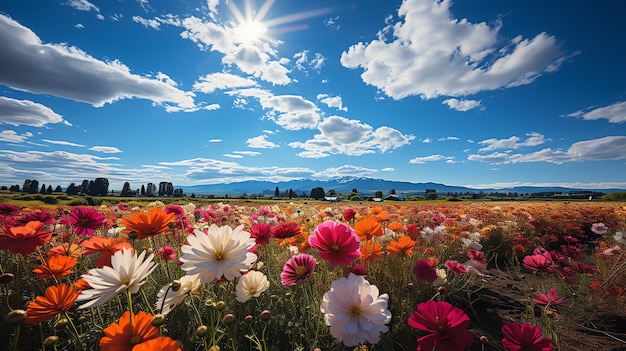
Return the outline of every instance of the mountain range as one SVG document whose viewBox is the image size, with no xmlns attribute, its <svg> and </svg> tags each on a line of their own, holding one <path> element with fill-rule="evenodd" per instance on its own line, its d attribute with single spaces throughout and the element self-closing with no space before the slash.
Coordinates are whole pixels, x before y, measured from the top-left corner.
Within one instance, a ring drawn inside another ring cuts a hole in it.
<svg viewBox="0 0 626 351">
<path fill-rule="evenodd" d="M 454 186 L 431 182 L 421 183 L 404 182 L 362 177 L 336 177 L 325 181 L 306 179 L 279 182 L 261 181 L 246 181 L 229 183 L 186 186 L 179 186 L 187 195 L 193 194 L 200 195 L 232 195 L 253 194 L 274 195 L 277 187 L 281 193 L 292 190 L 299 195 L 304 194 L 308 196 L 313 188 L 322 187 L 326 192 L 333 190 L 339 194 L 350 194 L 354 188 L 361 195 L 372 196 L 378 191 L 388 194 L 393 189 L 397 194 L 410 195 L 420 195 L 425 194 L 426 190 L 435 190 L 438 194 L 457 193 L 510 193 L 527 194 L 546 192 L 564 193 L 590 191 L 594 192 L 609 193 L 625 191 L 624 189 L 589 189 L 558 187 L 548 187 L 520 186 L 508 188 L 478 189 L 460 186 Z"/>
</svg>

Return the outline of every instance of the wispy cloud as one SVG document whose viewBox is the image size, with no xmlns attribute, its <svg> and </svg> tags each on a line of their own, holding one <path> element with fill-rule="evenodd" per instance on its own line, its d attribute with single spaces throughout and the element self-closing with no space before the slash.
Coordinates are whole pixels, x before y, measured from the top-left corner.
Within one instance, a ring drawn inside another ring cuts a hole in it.
<svg viewBox="0 0 626 351">
<path fill-rule="evenodd" d="M 20 143 L 24 142 L 29 138 L 33 136 L 33 134 L 29 132 L 26 132 L 22 134 L 18 134 L 18 133 L 12 130 L 4 130 L 0 132 L 0 141 L 14 143 Z"/>
<path fill-rule="evenodd" d="M 57 145 L 69 146 L 76 147 L 80 147 L 84 148 L 85 146 L 85 145 L 74 143 L 66 141 L 44 139 L 43 139 L 41 141 L 52 144 Z"/>
<path fill-rule="evenodd" d="M 409 159 L 409 163 L 414 164 L 425 164 L 428 162 L 445 161 L 449 163 L 454 163 L 454 157 L 450 156 L 444 156 L 439 154 L 435 154 L 435 155 L 426 156 L 422 157 L 417 157 L 410 160 Z"/>
<path fill-rule="evenodd" d="M 488 139 L 478 142 L 478 144 L 486 145 L 477 151 L 481 152 L 485 152 L 494 150 L 499 149 L 518 149 L 524 147 L 537 146 L 543 144 L 547 141 L 544 135 L 535 132 L 531 132 L 526 134 L 527 138 L 523 139 L 517 136 L 512 136 L 506 139 L 496 139 L 494 138 Z"/>
<path fill-rule="evenodd" d="M 587 112 L 581 111 L 576 111 L 565 116 L 572 117 L 581 118 L 585 120 L 592 120 L 605 119 L 612 123 L 621 123 L 626 122 L 626 101 L 621 101 L 608 106 L 595 108 L 590 108 Z"/>
<path fill-rule="evenodd" d="M 88 149 L 88 150 L 105 153 L 120 153 L 123 151 L 115 147 L 107 146 L 94 146 Z"/>
<path fill-rule="evenodd" d="M 38 103 L 28 100 L 21 100 L 0 96 L 0 123 L 10 124 L 15 126 L 22 125 L 27 125 L 37 127 L 41 127 L 50 124 L 65 122 L 61 115 L 58 114 L 48 107 Z"/>
</svg>

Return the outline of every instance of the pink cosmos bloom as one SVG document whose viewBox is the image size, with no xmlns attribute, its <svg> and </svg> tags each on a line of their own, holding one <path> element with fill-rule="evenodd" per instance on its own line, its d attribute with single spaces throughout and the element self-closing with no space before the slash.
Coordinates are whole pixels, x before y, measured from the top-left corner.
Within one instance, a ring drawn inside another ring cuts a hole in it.
<svg viewBox="0 0 626 351">
<path fill-rule="evenodd" d="M 551 338 L 542 338 L 542 333 L 540 328 L 527 323 L 522 323 L 521 329 L 517 322 L 514 322 L 503 325 L 501 329 L 503 334 L 502 344 L 507 351 L 550 351 L 554 349 Z"/>
<path fill-rule="evenodd" d="M 352 267 L 350 269 L 350 273 L 361 276 L 363 276 L 367 275 L 367 268 L 357 263 Z"/>
<path fill-rule="evenodd" d="M 313 256 L 306 254 L 299 254 L 290 258 L 285 264 L 281 273 L 281 284 L 284 286 L 293 286 L 310 278 L 314 271 L 317 261 Z"/>
<path fill-rule="evenodd" d="M 598 235 L 602 235 L 606 233 L 607 233 L 609 228 L 603 223 L 593 223 L 591 229 L 592 232 Z"/>
<path fill-rule="evenodd" d="M 417 339 L 418 345 L 417 351 L 432 351 L 435 347 L 440 351 L 455 351 L 464 350 L 468 347 L 473 344 L 474 340 L 473 334 L 468 330 L 469 324 L 469 318 L 463 310 L 444 301 L 433 301 L 431 300 L 424 303 L 420 303 L 413 314 L 408 320 L 408 324 L 417 329 L 430 333 Z"/>
<path fill-rule="evenodd" d="M 349 208 L 344 211 L 343 211 L 342 215 L 345 221 L 349 221 L 353 219 L 356 215 L 356 211 L 354 209 L 350 208 Z"/>
<path fill-rule="evenodd" d="M 426 282 L 431 283 L 437 280 L 438 277 L 435 268 L 432 267 L 428 259 L 419 259 L 416 263 L 413 269 L 413 272 L 416 279 L 421 282 Z"/>
<path fill-rule="evenodd" d="M 467 268 L 462 264 L 457 261 L 453 260 L 449 260 L 445 262 L 445 266 L 451 271 L 454 273 L 459 274 L 464 274 L 468 272 Z"/>
<path fill-rule="evenodd" d="M 335 268 L 339 265 L 347 265 L 356 259 L 360 257 L 360 241 L 355 231 L 346 224 L 330 220 L 322 223 L 314 230 L 314 234 L 308 237 L 308 241 L 310 246 L 318 250 L 321 258 L 330 262 L 331 267 Z"/>
<path fill-rule="evenodd" d="M 43 211 L 34 211 L 36 212 L 26 213 L 20 218 L 15 225 L 18 226 L 22 226 L 32 221 L 37 221 L 41 222 L 45 224 L 55 224 L 56 220 L 55 215 L 49 212 Z"/>
<path fill-rule="evenodd" d="M 562 303 L 565 299 L 563 298 L 558 298 L 558 292 L 559 291 L 554 288 L 550 288 L 548 293 L 547 294 L 541 293 L 536 293 L 536 297 L 532 301 L 540 305 L 558 305 Z"/>
<path fill-rule="evenodd" d="M 484 252 L 477 250 L 473 248 L 470 248 L 467 253 L 468 256 L 470 260 L 474 260 L 484 264 L 487 262 Z"/>
<path fill-rule="evenodd" d="M 603 255 L 610 256 L 617 254 L 620 254 L 622 251 L 621 247 L 619 245 L 615 245 L 615 246 L 604 250 L 602 253 Z"/>
<path fill-rule="evenodd" d="M 271 227 L 269 224 L 261 223 L 256 223 L 251 226 L 250 233 L 251 237 L 256 238 L 256 245 L 264 245 L 268 244 L 271 236 Z"/>
<path fill-rule="evenodd" d="M 175 260 L 177 256 L 175 250 L 171 246 L 167 245 L 164 246 L 158 249 L 158 253 L 160 258 L 166 261 Z"/>
<path fill-rule="evenodd" d="M 105 215 L 92 208 L 74 208 L 68 215 L 68 219 L 75 233 L 80 236 L 90 236 L 94 234 L 95 229 L 102 227 L 105 221 Z"/>
<path fill-rule="evenodd" d="M 0 216 L 14 216 L 18 215 L 20 211 L 20 207 L 10 204 L 0 204 Z"/>
<path fill-rule="evenodd" d="M 539 271 L 548 272 L 552 272 L 553 270 L 554 262 L 549 258 L 545 255 L 541 254 L 536 254 L 532 255 L 524 256 L 523 263 L 524 267 L 535 273 Z"/>
<path fill-rule="evenodd" d="M 299 225 L 295 222 L 282 222 L 277 226 L 273 227 L 271 233 L 272 237 L 276 238 L 281 239 L 289 238 L 300 234 L 300 229 Z"/>
</svg>

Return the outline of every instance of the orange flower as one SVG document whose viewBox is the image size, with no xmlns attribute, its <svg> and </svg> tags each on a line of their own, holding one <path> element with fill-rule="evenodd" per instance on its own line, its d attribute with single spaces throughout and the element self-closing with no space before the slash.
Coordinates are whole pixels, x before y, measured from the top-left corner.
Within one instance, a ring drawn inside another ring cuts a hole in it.
<svg viewBox="0 0 626 351">
<path fill-rule="evenodd" d="M 118 323 L 114 322 L 104 329 L 104 335 L 100 340 L 99 345 L 101 351 L 124 351 L 133 350 L 133 347 L 146 341 L 159 337 L 159 329 L 151 324 L 153 315 L 140 311 L 132 316 L 132 331 L 130 321 L 130 311 L 125 311 Z"/>
<path fill-rule="evenodd" d="M 367 217 L 359 221 L 354 224 L 354 229 L 356 233 L 359 237 L 361 241 L 371 240 L 375 236 L 381 236 L 383 233 L 382 227 L 380 225 L 373 217 Z"/>
<path fill-rule="evenodd" d="M 142 211 L 122 220 L 123 225 L 127 228 L 121 232 L 128 234 L 134 231 L 137 235 L 137 239 L 142 239 L 162 233 L 168 230 L 169 228 L 168 224 L 174 221 L 176 214 L 173 212 L 167 213 L 163 210 L 157 207 L 155 207 L 147 213 Z"/>
<path fill-rule="evenodd" d="M 394 221 L 388 225 L 388 229 L 394 231 L 403 231 L 404 229 L 403 225 L 399 222 L 398 221 Z"/>
<path fill-rule="evenodd" d="M 4 226 L 2 229 L 5 234 L 0 236 L 0 249 L 6 249 L 14 253 L 18 253 L 26 256 L 33 252 L 37 246 L 41 245 L 49 241 L 53 233 L 49 231 L 43 231 L 45 224 L 39 221 L 31 221 L 23 226 L 10 227 Z"/>
<path fill-rule="evenodd" d="M 75 258 L 79 258 L 82 254 L 83 250 L 79 245 L 75 244 L 63 243 L 64 244 L 53 247 L 48 250 L 48 257 L 52 257 L 57 255 L 70 256 Z"/>
<path fill-rule="evenodd" d="M 89 289 L 93 288 L 87 283 L 87 281 L 82 278 L 81 278 L 74 282 L 73 286 L 76 291 L 80 293 L 83 290 Z"/>
<path fill-rule="evenodd" d="M 412 256 L 414 246 L 415 246 L 416 242 L 412 240 L 409 236 L 403 234 L 398 240 L 394 240 L 389 243 L 387 247 L 388 253 L 393 254 L 400 254 L 406 256 Z"/>
<path fill-rule="evenodd" d="M 360 260 L 364 262 L 370 261 L 375 259 L 384 253 L 383 249 L 380 243 L 371 241 L 365 241 L 365 244 L 360 247 Z"/>
<path fill-rule="evenodd" d="M 182 351 L 177 342 L 177 341 L 165 336 L 160 336 L 155 338 L 136 345 L 132 349 L 132 351 L 151 351 L 155 350 L 164 351 Z"/>
<path fill-rule="evenodd" d="M 58 279 L 62 277 L 66 276 L 74 272 L 73 269 L 77 262 L 77 259 L 73 257 L 60 255 L 56 255 L 48 259 L 46 263 L 42 264 L 33 270 L 34 273 L 36 273 L 35 278 L 42 279 Z"/>
<path fill-rule="evenodd" d="M 27 318 L 26 322 L 30 324 L 36 324 L 44 322 L 53 318 L 58 314 L 69 310 L 72 306 L 79 294 L 74 288 L 65 284 L 60 284 L 57 286 L 50 286 L 45 291 L 44 296 L 37 296 L 35 300 L 30 302 L 27 307 Z"/>
<path fill-rule="evenodd" d="M 111 266 L 111 256 L 116 252 L 125 248 L 132 249 L 132 245 L 126 241 L 126 238 L 112 238 L 96 237 L 94 236 L 80 243 L 81 247 L 85 248 L 85 254 L 91 254 L 97 252 L 101 252 L 101 256 L 95 262 L 96 267 Z"/>
<path fill-rule="evenodd" d="M 307 252 L 310 247 L 308 240 L 309 235 L 306 231 L 301 231 L 300 234 L 290 238 L 286 239 L 285 239 L 288 245 L 297 247 L 299 252 L 302 253 Z"/>
</svg>

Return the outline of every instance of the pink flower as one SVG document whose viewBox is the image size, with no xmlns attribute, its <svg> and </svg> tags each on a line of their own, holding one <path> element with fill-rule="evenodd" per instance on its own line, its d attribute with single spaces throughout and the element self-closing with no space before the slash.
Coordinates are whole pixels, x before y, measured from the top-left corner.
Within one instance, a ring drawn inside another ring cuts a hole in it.
<svg viewBox="0 0 626 351">
<path fill-rule="evenodd" d="M 459 274 L 464 274 L 468 272 L 467 268 L 462 264 L 457 261 L 453 260 L 449 260 L 445 262 L 445 266 L 451 271 L 454 273 Z"/>
<path fill-rule="evenodd" d="M 350 208 L 349 208 L 344 211 L 343 211 L 342 215 L 345 221 L 349 221 L 353 219 L 356 215 L 356 211 L 354 209 Z"/>
<path fill-rule="evenodd" d="M 160 258 L 166 261 L 175 260 L 177 256 L 175 251 L 171 246 L 167 245 L 164 246 L 158 249 L 158 253 Z"/>
<path fill-rule="evenodd" d="M 545 255 L 541 254 L 536 254 L 532 255 L 524 256 L 523 263 L 524 267 L 535 273 L 539 271 L 548 272 L 552 272 L 553 270 L 554 262 L 549 258 Z"/>
<path fill-rule="evenodd" d="M 290 258 L 285 264 L 281 273 L 281 284 L 284 286 L 292 286 L 309 279 L 313 273 L 317 262 L 313 256 L 306 254 L 299 254 Z"/>
<path fill-rule="evenodd" d="M 486 264 L 487 261 L 485 256 L 484 253 L 484 252 L 477 250 L 473 248 L 470 248 L 467 253 L 468 256 L 470 260 L 474 260 L 479 262 L 483 264 Z"/>
<path fill-rule="evenodd" d="M 554 288 L 550 288 L 548 294 L 540 293 L 536 293 L 535 299 L 532 301 L 540 305 L 551 305 L 549 304 L 558 305 L 560 304 L 566 299 L 562 298 L 558 298 L 558 291 Z"/>
<path fill-rule="evenodd" d="M 598 235 L 600 235 L 604 234 L 608 232 L 608 227 L 603 223 L 593 223 L 591 229 L 592 232 Z"/>
<path fill-rule="evenodd" d="M 346 224 L 329 220 L 317 226 L 313 235 L 309 236 L 308 241 L 310 246 L 318 250 L 321 258 L 330 262 L 331 267 L 336 267 L 339 265 L 347 265 L 360 256 L 360 244 L 359 239 L 355 231 Z"/>
<path fill-rule="evenodd" d="M 431 283 L 437 280 L 438 277 L 435 270 L 427 259 L 419 259 L 416 263 L 413 269 L 413 272 L 416 279 L 421 282 L 427 282 Z"/>
<path fill-rule="evenodd" d="M 272 237 L 276 238 L 281 239 L 289 238 L 300 234 L 300 229 L 299 225 L 295 222 L 283 222 L 277 226 L 273 227 L 271 233 Z"/>
<path fill-rule="evenodd" d="M 352 267 L 351 267 L 349 272 L 356 275 L 360 276 L 364 276 L 367 275 L 367 268 L 357 263 Z"/>
<path fill-rule="evenodd" d="M 472 333 L 468 330 L 469 324 L 469 318 L 463 310 L 444 301 L 433 301 L 431 300 L 424 303 L 420 303 L 413 314 L 408 320 L 408 324 L 417 329 L 428 332 L 428 334 L 417 339 L 418 345 L 417 350 L 430 351 L 436 347 L 438 351 L 453 351 L 464 350 L 468 347 L 473 344 L 474 338 Z"/>
<path fill-rule="evenodd" d="M 271 227 L 269 224 L 261 223 L 256 223 L 251 226 L 250 233 L 251 237 L 256 238 L 256 245 L 264 245 L 268 244 L 271 236 Z"/>
<path fill-rule="evenodd" d="M 102 227 L 105 221 L 105 215 L 92 208 L 74 208 L 68 215 L 68 219 L 75 233 L 80 236 L 90 236 L 94 234 L 95 229 Z"/>
<path fill-rule="evenodd" d="M 542 333 L 540 328 L 524 322 L 521 327 L 515 321 L 502 326 L 501 330 L 503 334 L 502 344 L 507 351 L 551 351 L 554 347 L 550 338 L 542 338 Z"/>
</svg>

